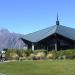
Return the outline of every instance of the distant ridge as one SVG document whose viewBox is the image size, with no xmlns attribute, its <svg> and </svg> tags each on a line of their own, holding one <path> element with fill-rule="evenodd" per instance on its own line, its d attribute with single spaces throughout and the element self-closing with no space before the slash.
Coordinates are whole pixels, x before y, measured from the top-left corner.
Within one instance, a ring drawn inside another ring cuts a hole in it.
<svg viewBox="0 0 75 75">
<path fill-rule="evenodd" d="M 25 35 L 21 34 L 13 33 L 8 32 L 10 31 L 6 29 L 0 29 L 0 50 L 8 48 L 23 48 L 25 46 L 25 42 L 24 44 L 23 41 L 20 39 L 19 38 Z"/>
</svg>

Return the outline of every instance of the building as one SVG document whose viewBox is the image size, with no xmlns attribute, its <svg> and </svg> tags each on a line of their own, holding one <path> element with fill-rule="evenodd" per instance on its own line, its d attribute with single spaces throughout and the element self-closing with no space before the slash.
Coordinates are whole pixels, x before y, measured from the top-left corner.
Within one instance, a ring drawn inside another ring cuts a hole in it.
<svg viewBox="0 0 75 75">
<path fill-rule="evenodd" d="M 74 49 L 75 47 L 75 29 L 68 27 L 60 25 L 58 18 L 58 15 L 57 18 L 56 25 L 52 26 L 42 30 L 32 33 L 28 34 L 21 38 L 24 42 L 25 44 L 26 42 L 27 46 L 29 49 L 32 48 L 32 50 L 40 49 L 53 50 L 57 50 L 55 51 L 59 50 Z"/>
</svg>

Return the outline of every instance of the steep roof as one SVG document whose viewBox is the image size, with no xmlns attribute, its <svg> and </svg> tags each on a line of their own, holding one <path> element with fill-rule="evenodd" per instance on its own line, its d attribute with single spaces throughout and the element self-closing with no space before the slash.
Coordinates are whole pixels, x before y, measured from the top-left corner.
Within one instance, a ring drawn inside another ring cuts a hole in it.
<svg viewBox="0 0 75 75">
<path fill-rule="evenodd" d="M 75 29 L 73 28 L 68 27 L 60 25 L 57 27 L 56 33 L 61 35 L 65 37 L 75 41 Z"/>
<path fill-rule="evenodd" d="M 60 25 L 55 25 L 50 27 L 49 27 L 45 29 L 43 29 L 39 31 L 25 35 L 23 38 L 26 40 L 30 41 L 31 42 L 39 42 L 40 40 L 44 40 L 43 39 L 48 37 L 49 36 L 50 36 L 55 33 L 59 34 L 65 37 L 70 39 L 75 40 L 75 29 L 68 27 Z"/>
</svg>

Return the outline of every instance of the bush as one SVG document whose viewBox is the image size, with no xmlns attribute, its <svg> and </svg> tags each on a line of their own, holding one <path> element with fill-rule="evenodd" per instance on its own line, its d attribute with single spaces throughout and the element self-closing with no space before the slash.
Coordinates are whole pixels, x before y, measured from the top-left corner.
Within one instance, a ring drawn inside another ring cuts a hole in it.
<svg viewBox="0 0 75 75">
<path fill-rule="evenodd" d="M 47 58 L 48 59 L 75 59 L 75 50 L 74 49 L 68 50 L 63 50 L 57 51 L 53 50 L 49 52 L 46 51 L 48 50 L 36 50 L 34 51 L 30 50 L 16 49 L 8 49 L 5 54 L 6 54 L 5 57 L 6 55 L 6 59 L 19 59 L 20 58 L 24 60 L 28 59 L 31 60 L 43 59 Z"/>
<path fill-rule="evenodd" d="M 10 50 L 7 50 L 5 56 L 6 54 L 6 59 L 10 60 L 15 59 L 19 59 L 19 57 L 16 51 L 17 50 L 11 49 L 13 50 L 8 49 Z"/>
<path fill-rule="evenodd" d="M 17 55 L 18 53 L 19 57 L 26 57 L 27 55 L 24 50 L 17 50 Z"/>
<path fill-rule="evenodd" d="M 58 59 L 63 57 L 64 56 L 64 52 L 61 50 L 62 51 L 57 51 L 53 50 L 53 51 L 48 52 L 47 57 L 49 59 Z"/>
<path fill-rule="evenodd" d="M 75 50 L 73 49 L 69 50 L 65 50 L 64 53 L 66 55 L 74 55 L 75 54 Z"/>
<path fill-rule="evenodd" d="M 64 53 L 65 57 L 66 55 L 66 59 L 75 59 L 75 50 L 73 49 L 69 50 L 65 50 Z"/>
<path fill-rule="evenodd" d="M 58 59 L 66 59 L 66 56 L 64 54 L 63 56 L 59 56 Z"/>
<path fill-rule="evenodd" d="M 47 50 L 41 49 L 37 49 L 39 50 L 34 50 L 33 53 L 36 54 L 42 52 L 46 54 L 47 54 Z"/>
<path fill-rule="evenodd" d="M 50 54 L 47 54 L 47 59 L 53 59 L 54 55 L 52 53 L 48 53 Z"/>
<path fill-rule="evenodd" d="M 10 60 L 15 59 L 19 59 L 20 58 L 25 59 L 29 56 L 31 56 L 29 55 L 33 52 L 30 50 L 18 49 L 8 49 L 6 52 L 6 59 L 8 60 L 12 59 Z"/>
<path fill-rule="evenodd" d="M 37 59 L 35 58 L 35 54 L 31 53 L 29 57 L 28 58 L 32 60 L 33 60 Z"/>
<path fill-rule="evenodd" d="M 25 52 L 26 56 L 30 56 L 31 52 L 32 53 L 34 52 L 31 50 L 26 50 Z"/>
<path fill-rule="evenodd" d="M 27 60 L 27 57 L 19 57 L 19 59 L 20 61 L 25 60 Z"/>
<path fill-rule="evenodd" d="M 37 59 L 45 59 L 45 55 L 46 56 L 44 52 L 40 52 L 36 54 L 35 57 Z"/>
<path fill-rule="evenodd" d="M 69 50 L 65 50 L 55 51 L 50 52 L 53 53 L 55 59 L 75 59 L 75 50 L 73 49 Z"/>
</svg>

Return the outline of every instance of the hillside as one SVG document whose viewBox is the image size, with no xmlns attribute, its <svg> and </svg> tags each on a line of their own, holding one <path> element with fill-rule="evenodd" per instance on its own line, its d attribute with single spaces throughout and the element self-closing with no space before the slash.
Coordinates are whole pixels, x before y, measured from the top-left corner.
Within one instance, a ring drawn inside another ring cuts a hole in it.
<svg viewBox="0 0 75 75">
<path fill-rule="evenodd" d="M 1 29 L 0 32 L 0 50 L 8 48 L 23 48 L 25 45 L 21 39 L 18 39 L 24 35 L 14 33 L 10 33 L 7 29 Z"/>
</svg>

